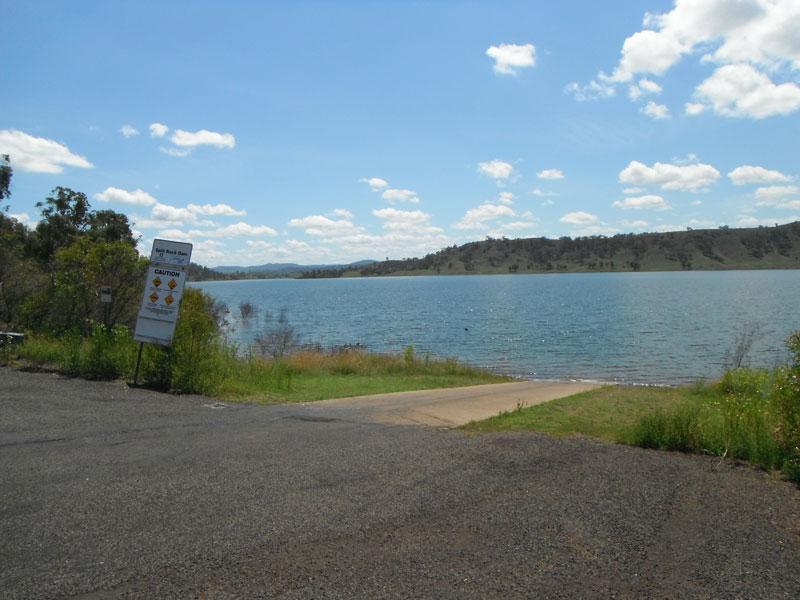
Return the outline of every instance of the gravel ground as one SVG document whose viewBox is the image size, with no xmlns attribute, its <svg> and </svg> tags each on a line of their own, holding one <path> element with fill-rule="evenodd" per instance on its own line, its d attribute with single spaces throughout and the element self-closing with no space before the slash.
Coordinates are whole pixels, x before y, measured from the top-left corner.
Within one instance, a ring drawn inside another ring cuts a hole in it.
<svg viewBox="0 0 800 600">
<path fill-rule="evenodd" d="M 640 450 L 582 439 L 558 439 L 536 434 L 467 435 L 461 432 L 379 424 L 356 412 L 312 410 L 302 405 L 263 407 L 238 403 L 217 409 L 209 398 L 168 396 L 129 388 L 120 383 L 92 383 L 0 368 L 0 591 L 3 598 L 454 598 L 800 598 L 800 490 L 758 471 L 709 458 Z"/>
</svg>

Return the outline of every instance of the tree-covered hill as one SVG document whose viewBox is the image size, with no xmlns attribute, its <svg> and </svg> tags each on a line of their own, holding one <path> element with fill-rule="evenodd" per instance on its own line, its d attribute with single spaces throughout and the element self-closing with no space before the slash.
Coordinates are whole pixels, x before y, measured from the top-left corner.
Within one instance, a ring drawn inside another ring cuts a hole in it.
<svg viewBox="0 0 800 600">
<path fill-rule="evenodd" d="M 800 268 L 800 221 L 789 224 L 765 227 L 735 229 L 724 227 L 718 229 L 692 230 L 663 233 L 622 234 L 610 237 L 600 236 L 552 239 L 544 238 L 510 239 L 492 239 L 449 247 L 421 258 L 384 261 L 361 268 L 356 272 L 362 276 L 395 275 L 565 272 L 753 269 L 770 268 Z"/>
</svg>

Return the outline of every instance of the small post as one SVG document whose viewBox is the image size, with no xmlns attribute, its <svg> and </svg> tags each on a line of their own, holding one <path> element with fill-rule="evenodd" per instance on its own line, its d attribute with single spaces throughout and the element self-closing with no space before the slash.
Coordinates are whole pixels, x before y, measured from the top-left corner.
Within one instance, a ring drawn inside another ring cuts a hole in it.
<svg viewBox="0 0 800 600">
<path fill-rule="evenodd" d="M 143 347 L 144 342 L 140 342 L 137 357 L 135 368 L 133 383 L 134 386 L 138 385 L 138 377 Z"/>
</svg>

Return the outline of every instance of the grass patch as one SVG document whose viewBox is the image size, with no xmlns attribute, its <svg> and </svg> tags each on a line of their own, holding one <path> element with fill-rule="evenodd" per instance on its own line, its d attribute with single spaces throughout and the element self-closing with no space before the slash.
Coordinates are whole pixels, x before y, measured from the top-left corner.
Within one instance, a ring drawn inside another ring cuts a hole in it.
<svg viewBox="0 0 800 600">
<path fill-rule="evenodd" d="M 298 352 L 279 359 L 237 357 L 232 350 L 196 329 L 178 338 L 170 350 L 146 345 L 139 379 L 156 388 L 181 393 L 200 393 L 229 400 L 265 403 L 303 402 L 362 395 L 507 382 L 510 378 L 465 365 L 454 359 L 438 359 L 416 356 L 410 346 L 403 354 L 379 354 L 356 348 L 335 352 L 313 351 Z M 129 332 L 121 327 L 111 332 L 97 327 L 88 338 L 68 334 L 60 337 L 29 336 L 23 344 L 9 348 L 6 363 L 35 368 L 51 368 L 69 376 L 91 379 L 132 379 L 137 347 Z"/>
<path fill-rule="evenodd" d="M 401 355 L 371 353 L 358 349 L 341 352 L 302 352 L 274 361 L 257 358 L 232 361 L 230 368 L 220 383 L 217 394 L 225 398 L 254 400 L 262 403 L 285 402 L 300 402 L 352 396 L 504 382 L 509 378 L 464 365 L 452 359 L 418 358 L 406 352 Z"/>
<path fill-rule="evenodd" d="M 743 460 L 767 470 L 781 470 L 788 479 L 800 482 L 800 376 L 797 367 L 783 367 L 771 371 L 740 369 L 729 371 L 715 384 L 673 388 L 649 388 L 608 386 L 535 406 L 502 413 L 495 417 L 466 425 L 464 430 L 479 432 L 524 430 L 539 431 L 558 436 L 583 435 L 608 441 L 664 450 L 701 453 Z"/>
<path fill-rule="evenodd" d="M 543 432 L 558 436 L 583 435 L 613 442 L 627 442 L 631 432 L 639 420 L 658 411 L 676 407 L 697 397 L 704 397 L 710 393 L 707 388 L 698 386 L 690 388 L 661 388 L 614 386 L 609 385 L 593 390 L 530 407 L 521 407 L 486 420 L 468 423 L 463 429 L 477 432 L 530 430 Z"/>
</svg>

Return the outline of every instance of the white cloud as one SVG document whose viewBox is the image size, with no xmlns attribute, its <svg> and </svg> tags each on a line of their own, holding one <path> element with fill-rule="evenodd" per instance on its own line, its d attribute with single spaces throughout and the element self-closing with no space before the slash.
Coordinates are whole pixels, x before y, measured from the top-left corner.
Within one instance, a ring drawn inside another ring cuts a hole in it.
<svg viewBox="0 0 800 600">
<path fill-rule="evenodd" d="M 499 197 L 499 203 L 506 205 L 512 205 L 515 197 L 512 192 L 503 191 L 505 192 L 500 192 Z"/>
<path fill-rule="evenodd" d="M 755 192 L 755 197 L 757 201 L 757 206 L 773 206 L 781 208 L 788 208 L 792 209 L 796 208 L 795 202 L 797 197 L 800 196 L 800 186 L 791 185 L 789 186 L 776 186 L 760 187 Z"/>
<path fill-rule="evenodd" d="M 547 191 L 545 191 L 539 188 L 533 188 L 531 191 L 532 194 L 538 197 L 542 197 L 543 198 L 557 196 L 557 194 L 553 192 Z"/>
<path fill-rule="evenodd" d="M 517 75 L 520 69 L 534 67 L 536 58 L 535 55 L 535 48 L 533 44 L 528 43 L 523 45 L 509 44 L 501 44 L 498 46 L 491 46 L 486 51 L 486 55 L 494 59 L 495 63 L 493 68 L 495 73 L 503 75 Z"/>
<path fill-rule="evenodd" d="M 218 204 L 208 204 L 198 205 L 189 203 L 186 208 L 191 212 L 195 214 L 213 216 L 246 216 L 246 210 L 239 210 L 235 209 L 229 205 L 224 203 Z"/>
<path fill-rule="evenodd" d="M 744 227 L 771 226 L 800 221 L 800 214 L 790 216 L 759 218 L 746 215 L 740 215 L 737 222 L 738 225 Z"/>
<path fill-rule="evenodd" d="M 478 171 L 496 180 L 508 179 L 511 175 L 513 171 L 513 165 L 498 159 L 495 159 L 490 161 L 478 163 Z"/>
<path fill-rule="evenodd" d="M 123 137 L 128 138 L 139 135 L 140 132 L 135 128 L 128 124 L 126 124 L 121 127 L 119 131 L 123 136 Z"/>
<path fill-rule="evenodd" d="M 719 179 L 720 173 L 713 166 L 700 163 L 680 165 L 657 162 L 651 167 L 637 161 L 633 161 L 619 173 L 619 183 L 635 185 L 660 185 L 662 189 L 671 190 L 696 192 L 705 189 Z"/>
<path fill-rule="evenodd" d="M 302 228 L 307 235 L 324 238 L 337 237 L 358 234 L 363 230 L 348 219 L 343 219 L 335 220 L 322 215 L 312 215 L 307 217 L 291 219 L 288 224 L 291 227 Z"/>
<path fill-rule="evenodd" d="M 769 170 L 760 166 L 742 165 L 729 172 L 728 176 L 735 185 L 770 183 L 779 183 L 791 181 L 792 177 L 786 175 L 776 170 Z"/>
<path fill-rule="evenodd" d="M 541 206 L 545 207 L 554 205 L 555 203 L 552 199 L 548 198 L 547 198 L 541 202 Z"/>
<path fill-rule="evenodd" d="M 430 215 L 419 210 L 413 211 L 404 211 L 392 208 L 385 208 L 371 211 L 373 215 L 383 220 L 383 227 L 388 230 L 395 231 L 400 231 L 417 235 L 433 234 L 443 232 L 441 228 L 430 225 Z"/>
<path fill-rule="evenodd" d="M 630 187 L 628 188 L 624 188 L 623 191 L 624 194 L 629 195 L 637 194 L 641 193 L 645 191 L 644 188 L 634 187 Z"/>
<path fill-rule="evenodd" d="M 245 243 L 248 247 L 246 259 L 256 262 L 284 262 L 289 261 L 293 262 L 306 263 L 323 261 L 331 262 L 331 250 L 325 246 L 317 244 L 313 245 L 303 241 L 292 239 L 288 239 L 281 243 L 272 243 L 261 240 L 249 240 Z"/>
<path fill-rule="evenodd" d="M 615 201 L 612 206 L 625 210 L 639 210 L 643 209 L 666 210 L 672 208 L 661 196 L 655 195 L 642 195 L 644 196 L 626 198 L 620 201 Z"/>
<path fill-rule="evenodd" d="M 591 225 L 579 229 L 573 230 L 570 232 L 573 237 L 604 236 L 611 236 L 620 233 L 618 229 L 612 226 L 606 225 Z"/>
<path fill-rule="evenodd" d="M 581 102 L 613 97 L 616 93 L 615 88 L 608 83 L 593 80 L 584 86 L 576 82 L 569 83 L 564 89 L 565 93 L 572 94 L 576 100 Z"/>
<path fill-rule="evenodd" d="M 546 169 L 541 171 L 536 174 L 539 179 L 552 180 L 557 180 L 564 179 L 565 177 L 562 171 L 558 169 L 552 168 L 554 169 Z"/>
<path fill-rule="evenodd" d="M 167 155 L 175 157 L 186 157 L 191 153 L 191 149 L 170 148 L 161 146 L 163 147 L 159 147 L 160 152 Z"/>
<path fill-rule="evenodd" d="M 212 230 L 190 230 L 190 235 L 194 237 L 251 237 L 263 235 L 275 236 L 278 233 L 272 228 L 265 225 L 256 226 L 243 222 L 239 222 L 230 225 Z"/>
<path fill-rule="evenodd" d="M 706 108 L 705 104 L 699 103 L 685 103 L 685 114 L 691 116 L 695 116 L 700 114 L 704 112 Z"/>
<path fill-rule="evenodd" d="M 513 217 L 517 214 L 509 206 L 486 203 L 477 207 L 467 210 L 465 214 L 453 227 L 460 230 L 468 230 L 481 229 L 487 227 L 487 223 L 502 217 Z"/>
<path fill-rule="evenodd" d="M 166 239 L 187 241 L 188 242 L 192 242 L 190 233 L 184 231 L 176 228 L 167 228 L 159 231 L 156 235 L 157 238 Z"/>
<path fill-rule="evenodd" d="M 9 217 L 16 220 L 27 227 L 31 227 L 34 223 L 30 217 L 27 213 L 23 212 L 24 213 L 14 213 L 8 214 Z"/>
<path fill-rule="evenodd" d="M 670 112 L 667 106 L 662 104 L 659 104 L 653 101 L 649 101 L 645 106 L 640 109 L 641 113 L 655 120 L 663 120 L 672 118 Z"/>
<path fill-rule="evenodd" d="M 188 208 L 178 207 L 157 202 L 151 209 L 151 216 L 153 220 L 176 224 L 191 223 L 196 222 L 197 218 L 196 213 L 192 212 Z"/>
<path fill-rule="evenodd" d="M 504 224 L 499 227 L 498 232 L 511 231 L 519 231 L 533 229 L 539 226 L 538 221 L 534 220 L 527 221 L 515 221 L 509 222 Z"/>
<path fill-rule="evenodd" d="M 415 191 L 404 189 L 397 189 L 391 188 L 384 191 L 380 197 L 390 203 L 401 202 L 406 202 L 416 204 L 420 201 Z"/>
<path fill-rule="evenodd" d="M 597 216 L 586 212 L 578 211 L 576 212 L 570 212 L 563 215 L 559 220 L 563 223 L 577 225 L 589 225 L 597 222 L 598 218 Z"/>
<path fill-rule="evenodd" d="M 672 10 L 662 14 L 645 14 L 643 29 L 631 35 L 624 41 L 619 62 L 610 77 L 601 71 L 587 86 L 572 83 L 568 88 L 579 100 L 611 96 L 615 85 L 631 81 L 642 74 L 663 75 L 686 55 L 702 51 L 702 60 L 725 66 L 748 67 L 753 70 L 747 78 L 725 77 L 726 81 L 718 81 L 726 72 L 715 74 L 710 85 L 698 89 L 698 97 L 715 107 L 716 112 L 729 116 L 749 116 L 760 118 L 774 114 L 786 114 L 797 108 L 796 85 L 789 83 L 775 85 L 753 67 L 769 72 L 800 69 L 800 44 L 797 32 L 800 27 L 800 3 L 795 0 L 675 0 Z M 700 102 L 686 104 L 686 114 L 699 114 L 704 108 Z M 633 100 L 639 99 L 645 91 L 637 84 L 628 92 Z M 760 76 L 756 82 L 754 73 Z"/>
<path fill-rule="evenodd" d="M 194 147 L 204 145 L 209 145 L 220 148 L 234 148 L 236 143 L 235 138 L 231 133 L 221 133 L 205 130 L 205 129 L 194 132 L 177 129 L 170 138 L 173 144 L 183 147 Z"/>
<path fill-rule="evenodd" d="M 363 178 L 358 181 L 363 182 L 368 184 L 372 191 L 379 191 L 384 188 L 388 187 L 388 181 L 384 179 L 377 177 L 370 178 Z"/>
<path fill-rule="evenodd" d="M 207 264 L 212 261 L 218 262 L 225 259 L 228 255 L 228 250 L 223 251 L 225 244 L 216 240 L 201 240 L 197 241 L 193 241 L 193 248 L 192 257 L 197 262 Z"/>
<path fill-rule="evenodd" d="M 651 80 L 645 78 L 641 78 L 638 83 L 629 86 L 629 98 L 633 101 L 639 100 L 643 95 L 657 95 L 661 93 L 663 89 L 661 85 Z"/>
<path fill-rule="evenodd" d="M 633 229 L 643 229 L 649 226 L 648 222 L 644 220 L 636 220 L 630 221 L 628 220 L 624 220 L 620 222 L 624 226 Z"/>
<path fill-rule="evenodd" d="M 156 138 L 160 138 L 166 135 L 169 131 L 169 127 L 161 123 L 156 122 L 149 125 L 150 136 Z"/>
<path fill-rule="evenodd" d="M 332 215 L 340 217 L 347 219 L 352 219 L 354 215 L 349 210 L 341 208 L 337 208 L 332 211 Z"/>
<path fill-rule="evenodd" d="M 21 171 L 57 174 L 62 172 L 64 166 L 83 168 L 94 168 L 93 164 L 84 157 L 71 152 L 67 146 L 46 138 L 36 137 L 17 130 L 0 130 L 0 154 L 9 154 L 12 167 Z"/>
<path fill-rule="evenodd" d="M 759 119 L 777 115 L 786 115 L 800 109 L 800 86 L 792 82 L 788 82 L 777 85 L 767 76 L 748 64 L 736 64 L 721 67 L 695 89 L 695 97 L 699 103 L 709 107 L 717 114 L 728 117 L 748 117 Z"/>
<path fill-rule="evenodd" d="M 103 192 L 93 195 L 96 199 L 107 202 L 114 202 L 134 206 L 151 206 L 157 204 L 157 200 L 148 193 L 140 189 L 129 191 L 114 187 L 108 187 Z"/>
</svg>

